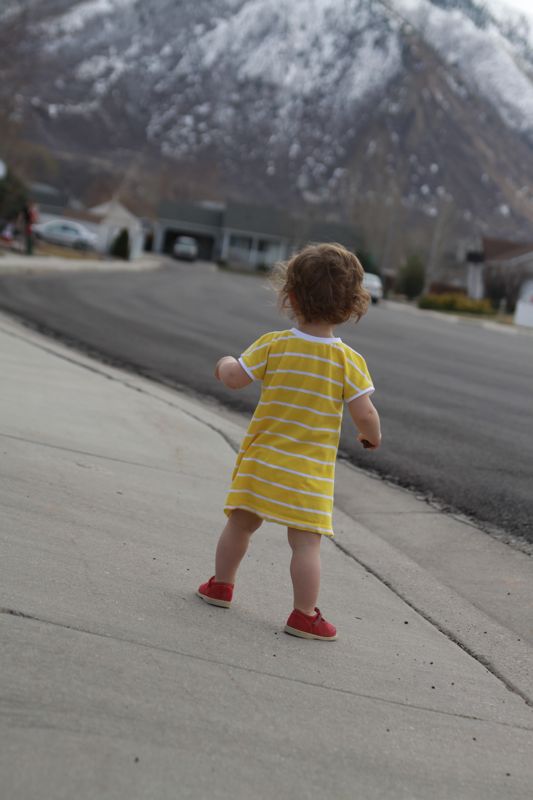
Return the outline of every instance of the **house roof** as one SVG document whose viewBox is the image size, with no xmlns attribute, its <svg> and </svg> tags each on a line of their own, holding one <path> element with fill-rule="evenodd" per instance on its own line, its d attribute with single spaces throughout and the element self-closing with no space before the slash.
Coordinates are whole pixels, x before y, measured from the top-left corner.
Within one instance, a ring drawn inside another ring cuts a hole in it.
<svg viewBox="0 0 533 800">
<path fill-rule="evenodd" d="M 163 201 L 158 208 L 159 219 L 183 225 L 200 226 L 221 232 L 224 229 L 249 236 L 270 237 L 295 241 L 301 244 L 311 241 L 319 242 L 338 242 L 353 250 L 361 242 L 358 232 L 350 225 L 322 220 L 311 222 L 303 218 L 294 217 L 287 212 L 273 207 L 258 206 L 230 201 L 224 206 L 208 205 L 183 202 Z"/>
<path fill-rule="evenodd" d="M 214 228 L 220 228 L 222 223 L 223 210 L 191 203 L 183 202 L 175 202 L 165 201 L 160 204 L 158 211 L 158 215 L 160 219 L 171 220 L 178 222 L 204 226 Z"/>
<path fill-rule="evenodd" d="M 529 253 L 533 254 L 533 243 L 519 243 L 501 239 L 491 238 L 483 238 L 482 245 L 485 261 L 508 261 Z"/>
<path fill-rule="evenodd" d="M 224 213 L 224 227 L 228 229 L 247 233 L 286 238 L 290 237 L 294 227 L 293 220 L 287 213 L 275 208 L 255 206 L 233 202 L 229 202 Z"/>
<path fill-rule="evenodd" d="M 62 208 L 67 205 L 69 199 L 66 193 L 50 185 L 42 183 L 35 182 L 30 184 L 29 191 L 31 199 L 40 206 L 47 206 L 57 208 Z"/>
<path fill-rule="evenodd" d="M 96 217 L 104 219 L 109 219 L 118 222 L 130 223 L 137 222 L 138 218 L 127 208 L 122 203 L 113 197 L 112 199 L 97 206 L 90 208 L 89 212 Z"/>
<path fill-rule="evenodd" d="M 102 217 L 94 214 L 89 211 L 73 209 L 67 207 L 60 210 L 59 214 L 56 210 L 54 213 L 62 218 L 75 220 L 81 222 L 88 222 L 94 224 L 98 224 L 102 221 Z"/>
</svg>

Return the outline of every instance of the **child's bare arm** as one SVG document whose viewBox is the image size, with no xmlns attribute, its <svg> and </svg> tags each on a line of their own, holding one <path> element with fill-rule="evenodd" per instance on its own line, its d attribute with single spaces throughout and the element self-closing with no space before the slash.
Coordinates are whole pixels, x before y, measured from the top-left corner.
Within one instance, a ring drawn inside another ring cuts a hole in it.
<svg viewBox="0 0 533 800">
<path fill-rule="evenodd" d="M 353 400 L 348 404 L 348 408 L 353 421 L 359 431 L 358 440 L 362 442 L 366 440 L 369 444 L 370 449 L 376 449 L 381 444 L 381 436 L 380 421 L 378 413 L 371 400 L 369 394 L 366 394 Z"/>
<path fill-rule="evenodd" d="M 223 383 L 227 387 L 233 389 L 239 389 L 244 387 L 253 382 L 236 358 L 229 356 L 223 356 L 217 363 L 215 370 L 215 377 Z"/>
</svg>

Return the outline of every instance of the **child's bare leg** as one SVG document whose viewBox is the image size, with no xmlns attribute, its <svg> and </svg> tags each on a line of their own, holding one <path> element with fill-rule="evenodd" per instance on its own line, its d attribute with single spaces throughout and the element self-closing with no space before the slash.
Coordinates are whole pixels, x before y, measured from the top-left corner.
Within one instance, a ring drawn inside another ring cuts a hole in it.
<svg viewBox="0 0 533 800">
<path fill-rule="evenodd" d="M 253 513 L 242 509 L 235 509 L 231 514 L 220 536 L 216 550 L 215 577 L 216 581 L 234 584 L 237 570 L 249 546 L 250 538 L 254 531 L 258 529 L 262 523 L 262 519 Z"/>
<path fill-rule="evenodd" d="M 321 565 L 320 554 L 320 545 L 321 535 L 311 532 L 288 528 L 288 538 L 292 553 L 290 572 L 293 585 L 294 599 L 294 608 L 299 610 L 308 615 L 314 615 L 319 593 Z"/>
</svg>

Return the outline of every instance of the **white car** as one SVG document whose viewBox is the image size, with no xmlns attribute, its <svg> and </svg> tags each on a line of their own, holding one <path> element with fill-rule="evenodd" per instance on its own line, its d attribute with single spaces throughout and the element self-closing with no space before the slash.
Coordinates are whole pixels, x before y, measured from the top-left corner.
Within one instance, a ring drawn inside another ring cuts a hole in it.
<svg viewBox="0 0 533 800">
<path fill-rule="evenodd" d="M 377 304 L 383 297 L 383 285 L 381 279 L 378 275 L 370 273 L 365 273 L 363 284 L 364 288 L 370 293 L 372 302 L 373 304 Z"/>
<path fill-rule="evenodd" d="M 58 219 L 36 224 L 33 227 L 33 231 L 36 237 L 48 242 L 77 249 L 94 249 L 97 239 L 96 235 L 81 224 L 72 220 L 62 219 Z"/>
<path fill-rule="evenodd" d="M 198 245 L 196 241 L 193 237 L 183 236 L 179 236 L 176 240 L 173 249 L 173 254 L 176 259 L 193 261 L 197 259 L 198 255 Z"/>
</svg>

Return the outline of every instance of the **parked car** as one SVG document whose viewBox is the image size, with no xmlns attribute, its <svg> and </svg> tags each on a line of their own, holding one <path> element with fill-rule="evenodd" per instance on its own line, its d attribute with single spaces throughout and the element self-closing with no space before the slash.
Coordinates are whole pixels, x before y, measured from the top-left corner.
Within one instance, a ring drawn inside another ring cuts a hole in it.
<svg viewBox="0 0 533 800">
<path fill-rule="evenodd" d="M 198 255 L 198 245 L 196 241 L 193 237 L 183 236 L 179 236 L 176 240 L 173 249 L 173 254 L 175 258 L 183 260 L 193 261 L 197 259 Z"/>
<path fill-rule="evenodd" d="M 370 273 L 365 273 L 363 285 L 366 290 L 370 293 L 372 302 L 373 304 L 377 304 L 383 297 L 383 287 L 381 279 L 378 275 Z"/>
<path fill-rule="evenodd" d="M 45 241 L 55 244 L 68 247 L 72 247 L 76 249 L 92 249 L 96 246 L 97 235 L 81 224 L 71 220 L 59 219 L 37 224 L 33 226 L 33 231 L 36 237 Z"/>
</svg>

